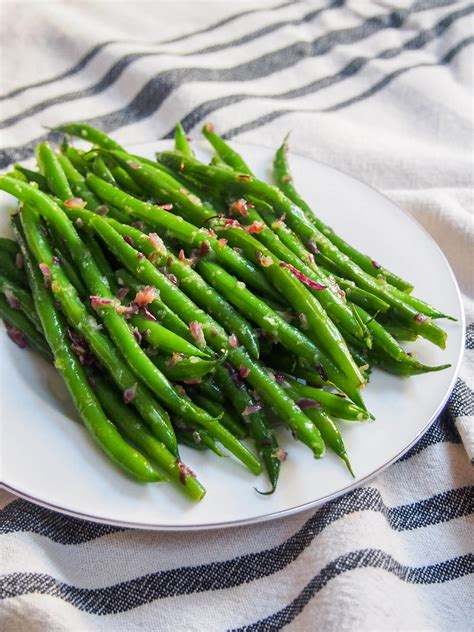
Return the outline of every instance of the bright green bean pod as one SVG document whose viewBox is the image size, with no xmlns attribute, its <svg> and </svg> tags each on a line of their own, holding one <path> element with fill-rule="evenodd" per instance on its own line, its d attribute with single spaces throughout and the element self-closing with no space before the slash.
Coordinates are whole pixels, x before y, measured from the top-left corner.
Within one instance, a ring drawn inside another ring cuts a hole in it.
<svg viewBox="0 0 474 632">
<path fill-rule="evenodd" d="M 184 130 L 180 122 L 177 122 L 175 129 L 175 147 L 177 151 L 180 151 L 186 155 L 194 156 L 194 153 L 189 143 L 188 139 Z"/>
<path fill-rule="evenodd" d="M 354 306 L 356 311 L 368 328 L 373 338 L 373 348 L 377 351 L 382 351 L 394 359 L 398 361 L 402 360 L 406 355 L 406 353 L 393 336 L 385 329 L 383 325 L 378 322 L 360 306 Z"/>
<path fill-rule="evenodd" d="M 376 317 L 383 325 L 386 330 L 399 342 L 412 342 L 417 340 L 418 336 L 416 332 L 409 328 L 403 326 L 398 323 Z"/>
<path fill-rule="evenodd" d="M 117 183 L 109 168 L 105 162 L 102 156 L 98 155 L 92 160 L 92 170 L 95 175 L 104 180 L 110 184 L 116 186 Z"/>
<path fill-rule="evenodd" d="M 212 124 L 208 124 L 204 125 L 201 131 L 204 136 L 211 144 L 222 161 L 238 172 L 251 175 L 252 172 L 239 153 L 235 151 L 219 136 L 215 133 Z"/>
<path fill-rule="evenodd" d="M 49 189 L 62 200 L 72 199 L 74 195 L 66 176 L 59 162 L 58 157 L 48 142 L 42 142 L 36 149 L 37 160 L 40 171 L 47 181 Z"/>
<path fill-rule="evenodd" d="M 353 303 L 363 308 L 367 311 L 384 313 L 389 310 L 390 306 L 387 302 L 367 291 L 357 287 L 353 282 L 331 274 L 320 267 L 320 270 L 326 275 L 329 280 L 332 277 L 340 288 L 344 291 L 347 298 L 349 300 Z"/>
<path fill-rule="evenodd" d="M 87 162 L 83 157 L 84 153 L 76 148 L 71 146 L 68 146 L 62 150 L 79 173 L 80 172 L 84 177 L 88 174 L 89 168 Z"/>
<path fill-rule="evenodd" d="M 374 418 L 371 414 L 357 406 L 348 400 L 341 396 L 327 391 L 302 384 L 290 376 L 285 376 L 285 380 L 299 396 L 300 400 L 310 400 L 320 405 L 327 414 L 337 418 L 349 421 L 366 421 Z"/>
<path fill-rule="evenodd" d="M 208 355 L 186 340 L 175 334 L 161 325 L 156 321 L 151 320 L 145 316 L 138 314 L 130 318 L 131 325 L 136 328 L 149 344 L 154 348 L 164 353 L 180 353 L 191 356 L 195 356 L 208 359 Z"/>
<path fill-rule="evenodd" d="M 122 150 L 122 147 L 115 141 L 102 131 L 96 129 L 88 124 L 72 122 L 51 128 L 53 132 L 61 132 L 84 140 L 105 149 L 111 149 Z"/>
<path fill-rule="evenodd" d="M 275 181 L 279 189 L 295 204 L 304 211 L 307 217 L 316 227 L 320 231 L 328 237 L 337 247 L 359 265 L 365 272 L 374 277 L 383 276 L 387 282 L 404 291 L 411 291 L 413 286 L 393 273 L 377 264 L 368 256 L 355 249 L 337 235 L 325 224 L 320 219 L 316 217 L 309 205 L 303 200 L 294 187 L 292 178 L 287 159 L 288 147 L 287 139 L 278 150 L 275 156 L 274 163 L 274 175 Z"/>
<path fill-rule="evenodd" d="M 105 453 L 120 467 L 139 480 L 149 482 L 162 480 L 161 476 L 147 459 L 125 442 L 111 421 L 106 417 L 91 388 L 77 357 L 71 350 L 67 331 L 54 305 L 53 298 L 44 286 L 44 280 L 25 246 L 23 253 L 36 308 L 49 345 L 53 353 L 55 367 L 63 378 L 78 411 L 87 429 Z M 34 221 L 34 213 L 25 207 L 21 216 L 22 225 L 25 231 L 28 244 L 30 246 L 30 236 L 37 228 Z"/>
</svg>

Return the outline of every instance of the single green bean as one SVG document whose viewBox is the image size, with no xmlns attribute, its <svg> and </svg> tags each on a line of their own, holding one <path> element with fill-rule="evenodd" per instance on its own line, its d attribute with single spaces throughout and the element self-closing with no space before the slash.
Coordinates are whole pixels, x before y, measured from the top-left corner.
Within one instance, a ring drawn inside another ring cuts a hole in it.
<svg viewBox="0 0 474 632">
<path fill-rule="evenodd" d="M 105 149 L 114 149 L 121 150 L 122 148 L 117 142 L 112 139 L 106 134 L 85 123 L 77 123 L 73 122 L 64 124 L 51 128 L 53 132 L 61 132 L 87 141 Z"/>
<path fill-rule="evenodd" d="M 133 327 L 136 327 L 139 332 L 152 347 L 164 353 L 181 353 L 190 356 L 195 356 L 208 359 L 208 355 L 186 340 L 175 334 L 158 323 L 141 314 L 137 314 L 130 318 L 130 322 Z"/>
<path fill-rule="evenodd" d="M 63 169 L 56 154 L 48 142 L 42 142 L 36 149 L 37 160 L 40 171 L 47 181 L 49 189 L 62 200 L 67 200 L 72 199 L 74 195 Z"/>
<path fill-rule="evenodd" d="M 193 156 L 194 153 L 189 143 L 188 139 L 184 130 L 180 122 L 177 122 L 175 129 L 175 146 L 176 150 L 184 153 L 184 154 Z"/>
<path fill-rule="evenodd" d="M 324 390 L 305 385 L 289 376 L 285 376 L 285 380 L 299 396 L 300 400 L 310 400 L 318 403 L 327 414 L 337 418 L 349 421 L 366 421 L 375 418 L 371 414 L 357 406 L 348 400 L 341 396 Z"/>
</svg>

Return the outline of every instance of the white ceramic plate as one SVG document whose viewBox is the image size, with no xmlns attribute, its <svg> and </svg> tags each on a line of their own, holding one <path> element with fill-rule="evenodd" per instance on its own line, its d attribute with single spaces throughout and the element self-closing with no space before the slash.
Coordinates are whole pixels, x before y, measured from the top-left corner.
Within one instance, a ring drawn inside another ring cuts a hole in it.
<svg viewBox="0 0 474 632">
<path fill-rule="evenodd" d="M 182 459 L 196 471 L 208 490 L 203 502 L 194 504 L 170 485 L 141 485 L 129 479 L 113 466 L 94 444 L 79 422 L 60 378 L 46 363 L 28 351 L 21 351 L 0 331 L 2 444 L 1 478 L 6 488 L 37 503 L 62 512 L 91 520 L 124 526 L 155 529 L 194 529 L 229 526 L 271 519 L 315 507 L 362 484 L 402 455 L 426 430 L 442 409 L 453 387 L 462 355 L 464 324 L 460 295 L 453 273 L 438 246 L 416 222 L 389 200 L 368 186 L 326 165 L 293 154 L 291 161 L 297 187 L 322 218 L 350 242 L 415 284 L 415 294 L 459 319 L 457 323 L 443 321 L 448 333 L 448 346 L 444 352 L 421 340 L 408 346 L 427 364 L 452 363 L 451 369 L 405 380 L 375 370 L 364 394 L 368 407 L 376 416 L 376 422 L 369 424 L 340 424 L 356 477 L 352 479 L 341 462 L 329 452 L 321 461 L 314 460 L 309 450 L 294 441 L 285 430 L 281 431 L 282 444 L 290 455 L 283 466 L 277 491 L 273 496 L 259 496 L 253 488 L 266 489 L 267 482 L 264 476 L 256 479 L 231 458 L 224 459 L 183 448 Z M 258 176 L 269 178 L 273 153 L 268 149 L 235 143 Z M 160 142 L 136 147 L 135 151 L 150 158 L 156 150 L 170 146 Z M 0 201 L 3 210 L 12 203 L 5 195 Z M 6 212 L 1 220 L 6 230 Z"/>
</svg>

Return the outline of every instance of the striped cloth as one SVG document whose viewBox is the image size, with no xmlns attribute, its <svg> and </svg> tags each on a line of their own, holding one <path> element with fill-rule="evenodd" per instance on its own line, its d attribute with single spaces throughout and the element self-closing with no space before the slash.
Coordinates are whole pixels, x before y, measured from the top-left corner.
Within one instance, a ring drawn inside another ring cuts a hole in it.
<svg viewBox="0 0 474 632">
<path fill-rule="evenodd" d="M 65 517 L 1 492 L 1 628 L 10 632 L 72 630 L 130 631 L 139 629 L 167 631 L 277 630 L 286 626 L 291 630 L 473 629 L 472 489 L 472 424 L 473 416 L 474 290 L 472 272 L 472 57 L 474 5 L 465 1 L 311 0 L 304 2 L 47 2 L 3 2 L 0 19 L 2 58 L 0 166 L 31 157 L 35 143 L 46 137 L 45 126 L 71 120 L 86 120 L 108 131 L 124 144 L 170 136 L 176 118 L 194 135 L 209 117 L 227 137 L 274 147 L 291 128 L 293 149 L 342 169 L 380 189 L 415 216 L 437 240 L 454 266 L 464 297 L 468 326 L 465 362 L 450 403 L 426 435 L 401 460 L 366 486 L 311 512 L 255 526 L 188 534 L 125 530 Z"/>
</svg>

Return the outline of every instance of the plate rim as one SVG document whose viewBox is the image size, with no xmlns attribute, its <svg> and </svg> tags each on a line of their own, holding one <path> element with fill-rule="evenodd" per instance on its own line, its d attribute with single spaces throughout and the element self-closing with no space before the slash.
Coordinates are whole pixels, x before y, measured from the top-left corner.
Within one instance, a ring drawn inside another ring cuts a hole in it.
<svg viewBox="0 0 474 632">
<path fill-rule="evenodd" d="M 402 457 L 415 445 L 434 423 L 450 398 L 458 378 L 465 350 L 466 327 L 464 306 L 461 291 L 452 267 L 440 246 L 428 231 L 418 220 L 383 193 L 370 184 L 337 167 L 299 152 L 291 151 L 293 155 L 318 164 L 337 172 L 365 186 L 384 198 L 418 228 L 428 239 L 438 252 L 451 277 L 460 307 L 461 347 L 450 383 L 442 400 L 426 424 L 417 434 L 412 441 L 392 458 L 362 479 L 352 483 L 337 491 L 312 501 L 289 508 L 264 514 L 256 517 L 195 525 L 169 525 L 141 523 L 119 520 L 115 520 L 68 509 L 29 494 L 25 491 L 18 489 L 4 481 L 0 481 L 0 488 L 34 504 L 70 517 L 88 521 L 97 524 L 109 525 L 117 528 L 156 531 L 204 531 L 223 528 L 238 527 L 271 521 L 315 509 L 352 491 L 366 484 Z M 231 145 L 255 147 L 271 150 L 270 146 L 249 142 L 230 141 Z M 155 139 L 157 140 L 138 143 L 132 143 L 133 147 L 146 146 L 165 142 L 169 139 Z M 200 139 L 195 144 L 206 145 Z"/>
</svg>

